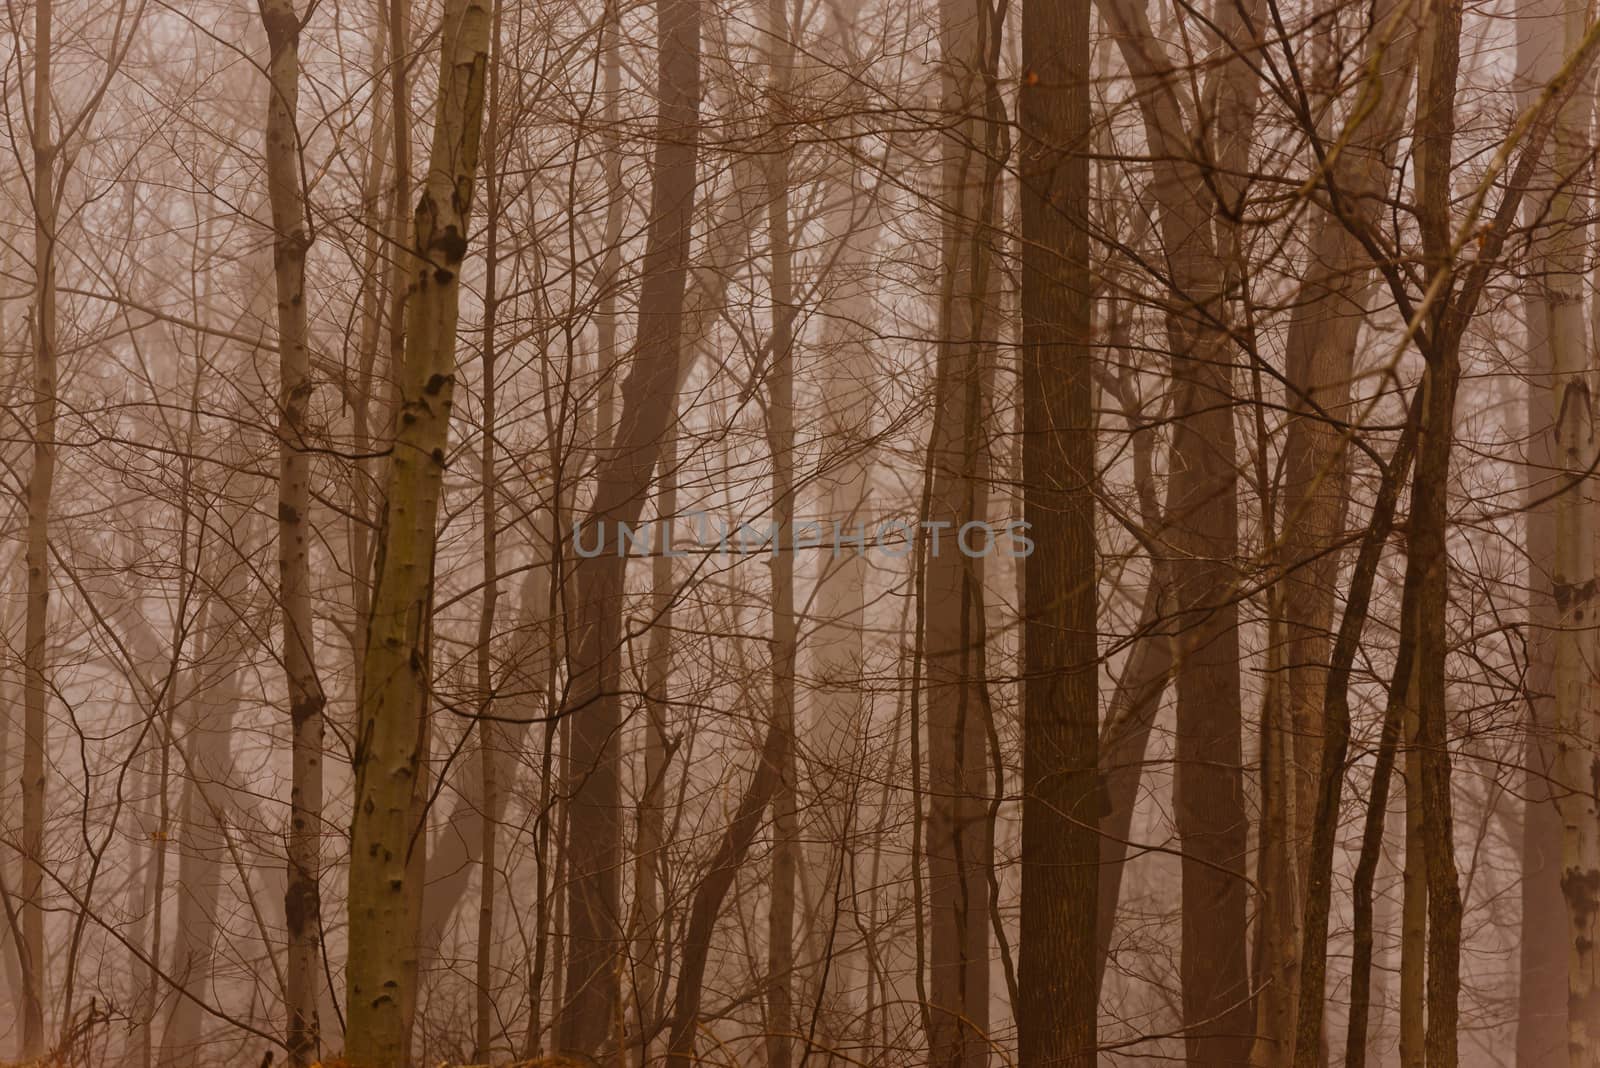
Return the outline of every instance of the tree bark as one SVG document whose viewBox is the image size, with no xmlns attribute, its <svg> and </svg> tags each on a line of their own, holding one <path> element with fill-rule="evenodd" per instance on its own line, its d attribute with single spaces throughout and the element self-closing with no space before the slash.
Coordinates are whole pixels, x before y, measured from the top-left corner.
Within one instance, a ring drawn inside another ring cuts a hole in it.
<svg viewBox="0 0 1600 1068">
<path fill-rule="evenodd" d="M 1600 750 L 1592 693 L 1597 650 L 1593 625 L 1596 587 L 1593 506 L 1585 489 L 1596 460 L 1591 372 L 1583 294 L 1586 202 L 1574 188 L 1586 168 L 1590 101 L 1582 94 L 1568 99 L 1556 114 L 1552 149 L 1537 179 L 1527 221 L 1535 227 L 1530 266 L 1532 280 L 1524 297 L 1535 377 L 1531 388 L 1546 394 L 1536 405 L 1530 398 L 1529 451 L 1545 463 L 1530 487 L 1529 541 L 1548 539 L 1544 556 L 1529 556 L 1532 623 L 1549 631 L 1530 635 L 1530 666 L 1553 694 L 1553 724 L 1536 716 L 1545 702 L 1536 696 L 1528 746 L 1530 761 L 1525 847 L 1537 866 L 1524 873 L 1524 1014 L 1518 1030 L 1519 1065 L 1600 1064 L 1600 966 L 1594 945 L 1596 912 L 1600 907 L 1600 822 L 1591 774 Z M 1552 77 L 1582 39 L 1587 14 L 1582 5 L 1525 3 L 1518 13 L 1519 74 L 1524 102 Z M 1567 922 L 1564 932 L 1536 909 L 1556 900 L 1557 890 Z M 1559 842 L 1559 876 L 1553 855 L 1539 855 Z M 1565 1016 L 1565 1059 L 1557 1026 Z M 1566 962 L 1564 990 L 1558 982 L 1563 958 Z M 1550 971 L 1550 982 L 1541 984 L 1540 968 Z M 1532 1002 L 1540 993 L 1550 998 L 1544 1005 Z"/>
<path fill-rule="evenodd" d="M 1023 490 L 1033 554 L 1024 561 L 1023 827 L 1018 1028 L 1022 1064 L 1093 1067 L 1096 1060 L 1097 906 L 1099 844 L 1097 585 L 1094 495 L 1095 479 L 1090 340 L 1089 165 L 1089 0 L 1061 4 L 1024 0 L 1022 17 L 1021 160 Z"/>
<path fill-rule="evenodd" d="M 500 31 L 503 5 L 495 3 L 491 28 L 485 142 L 485 275 L 483 283 L 483 344 L 481 360 L 481 439 L 479 474 L 481 484 L 483 589 L 478 622 L 475 664 L 480 716 L 477 737 L 483 819 L 480 828 L 479 898 L 475 968 L 475 1061 L 491 1063 L 495 1016 L 493 976 L 498 823 L 502 732 L 492 714 L 495 709 L 492 649 L 499 592 L 498 530 L 499 525 L 496 427 L 498 272 L 500 212 L 499 193 L 500 154 L 499 71 Z"/>
<path fill-rule="evenodd" d="M 793 1001 L 795 961 L 794 929 L 799 852 L 796 804 L 795 707 L 798 633 L 794 599 L 795 452 L 793 263 L 790 229 L 790 134 L 784 122 L 793 56 L 786 0 L 768 0 L 768 21 L 772 136 L 775 141 L 768 165 L 768 234 L 770 269 L 771 366 L 768 379 L 767 432 L 772 464 L 773 521 L 777 530 L 771 562 L 771 714 L 773 727 L 785 735 L 784 759 L 774 771 L 778 780 L 773 801 L 773 851 L 768 914 L 767 1068 L 790 1068 L 796 1020 Z"/>
<path fill-rule="evenodd" d="M 429 685 L 427 638 L 438 513 L 454 383 L 458 297 L 483 116 L 492 16 L 484 0 L 448 0 L 442 15 L 440 85 L 429 173 L 415 213 L 404 359 L 398 370 L 400 405 L 394 452 L 388 468 L 376 584 L 361 691 L 349 897 L 350 924 L 347 984 L 347 1057 L 355 1068 L 403 1068 L 410 1061 L 405 1009 L 415 977 L 419 887 L 410 887 L 413 854 L 424 838 L 415 822 L 414 795 L 422 770 L 422 718 Z"/>
<path fill-rule="evenodd" d="M 997 330 L 989 306 L 998 179 L 990 149 L 998 133 L 988 120 L 990 89 L 988 81 L 999 30 L 987 7 L 970 0 L 942 0 L 940 11 L 940 107 L 949 118 L 941 144 L 941 276 L 933 422 L 929 442 L 931 489 L 924 521 L 930 531 L 926 569 L 924 640 L 926 690 L 928 814 L 925 830 L 929 932 L 929 1062 L 937 1068 L 981 1068 L 989 1061 L 989 871 L 993 859 L 987 815 L 990 790 L 983 707 L 988 698 L 980 672 L 984 603 L 981 559 L 961 553 L 956 539 L 967 523 L 987 519 L 987 457 L 978 432 L 987 401 L 984 388 Z"/>
<path fill-rule="evenodd" d="M 304 163 L 297 125 L 301 21 L 291 0 L 258 0 L 269 47 L 265 143 L 268 197 L 272 216 L 279 374 L 277 439 L 279 451 L 278 520 L 279 609 L 283 628 L 282 656 L 286 674 L 291 728 L 290 826 L 288 835 L 286 1040 L 290 1068 L 304 1068 L 317 1059 L 320 1043 L 317 1008 L 320 979 L 320 853 L 322 806 L 323 693 L 315 664 L 309 552 L 310 464 L 306 415 L 312 397 L 305 289 L 306 255 L 313 239 L 301 179 Z"/>
<path fill-rule="evenodd" d="M 19 888 L 22 936 L 17 945 L 25 981 L 22 1002 L 22 1052 L 25 1059 L 41 1057 L 45 1048 L 46 951 L 44 929 L 44 817 L 49 690 L 48 613 L 50 587 L 49 526 L 56 457 L 56 414 L 58 375 L 56 343 L 56 147 L 52 141 L 52 0 L 38 0 L 35 6 L 33 53 L 33 256 L 35 283 L 32 331 L 33 351 L 33 383 L 31 407 L 32 462 L 27 490 L 26 595 L 24 646 L 24 710 L 22 772 L 22 875 Z"/>
<path fill-rule="evenodd" d="M 1462 908 L 1454 852 L 1445 662 L 1448 651 L 1448 493 L 1456 393 L 1460 374 L 1460 339 L 1466 323 L 1448 301 L 1441 301 L 1431 319 L 1431 348 L 1424 376 L 1423 420 L 1412 499 L 1407 570 L 1417 569 L 1417 610 L 1413 618 L 1417 693 L 1417 741 L 1428 918 L 1425 1051 L 1428 1068 L 1454 1068 L 1458 1058 L 1459 963 Z M 1430 0 L 1419 65 L 1416 142 L 1418 219 L 1429 282 L 1449 279 L 1453 270 L 1450 225 L 1450 182 L 1455 126 L 1454 110 L 1462 12 L 1460 0 Z"/>
</svg>

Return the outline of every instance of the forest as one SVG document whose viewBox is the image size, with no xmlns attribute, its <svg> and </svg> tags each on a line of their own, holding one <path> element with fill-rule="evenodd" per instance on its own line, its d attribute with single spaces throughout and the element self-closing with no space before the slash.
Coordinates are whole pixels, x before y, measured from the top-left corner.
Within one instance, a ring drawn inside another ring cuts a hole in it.
<svg viewBox="0 0 1600 1068">
<path fill-rule="evenodd" d="M 0 117 L 0 1063 L 18 1068 L 503 1068 L 1247 1066 L 1251 1068 L 1600 1068 L 1600 359 L 1600 18 L 1587 0 L 157 0 L 5 0 Z"/>
</svg>

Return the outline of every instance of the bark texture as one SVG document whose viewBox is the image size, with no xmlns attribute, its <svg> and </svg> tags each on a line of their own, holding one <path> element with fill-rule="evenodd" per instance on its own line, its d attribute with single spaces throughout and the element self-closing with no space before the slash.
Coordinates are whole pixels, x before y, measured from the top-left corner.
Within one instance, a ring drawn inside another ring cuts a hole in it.
<svg viewBox="0 0 1600 1068">
<path fill-rule="evenodd" d="M 980 1068 L 989 1061 L 989 875 L 993 848 L 987 816 L 990 790 L 985 723 L 986 683 L 982 676 L 983 560 L 963 554 L 956 541 L 966 523 L 986 519 L 988 462 L 980 430 L 985 411 L 986 365 L 995 359 L 996 312 L 989 306 L 998 175 L 991 150 L 997 131 L 988 120 L 991 92 L 988 78 L 1000 28 L 987 7 L 969 0 L 943 0 L 940 9 L 940 104 L 949 124 L 941 140 L 942 244 L 933 426 L 929 441 L 930 488 L 925 522 L 932 524 L 927 547 L 923 641 L 926 674 L 927 790 L 926 849 L 929 941 L 928 1034 L 930 1063 L 938 1068 Z"/>
<path fill-rule="evenodd" d="M 52 0 L 39 0 L 35 7 L 33 54 L 33 248 L 35 280 L 32 332 L 31 464 L 27 493 L 25 628 L 23 653 L 22 870 L 19 888 L 22 936 L 17 945 L 24 982 L 22 1001 L 22 1053 L 25 1058 L 37 1058 L 45 1052 L 45 996 L 46 952 L 44 928 L 44 817 L 48 710 L 50 687 L 48 656 L 48 613 L 51 583 L 49 525 L 55 473 L 58 369 L 56 291 L 56 147 L 52 142 Z"/>
<path fill-rule="evenodd" d="M 1021 172 L 1023 470 L 1026 520 L 1034 547 L 1024 566 L 1023 829 L 1018 1026 L 1020 1061 L 1028 1065 L 1092 1067 L 1096 1062 L 1097 948 L 1096 938 L 1099 843 L 1097 596 L 1090 329 L 1089 186 L 1089 0 L 1052 3 L 1024 0 L 1022 16 Z"/>
<path fill-rule="evenodd" d="M 306 259 L 312 240 L 301 177 L 303 162 L 298 130 L 300 20 L 291 0 L 260 0 L 260 12 L 268 40 L 266 131 L 267 190 L 272 220 L 279 372 L 277 439 L 279 448 L 278 543 L 279 608 L 290 717 L 292 761 L 285 912 L 287 925 L 286 1035 L 290 1068 L 303 1068 L 316 1060 L 320 1043 L 317 1005 L 320 980 L 320 855 L 322 800 L 323 693 L 315 664 L 310 556 L 310 467 L 307 416 L 313 390 L 307 332 Z"/>
<path fill-rule="evenodd" d="M 437 520 L 447 448 L 454 379 L 458 296 L 479 154 L 492 16 L 483 0 L 449 0 L 442 13 L 440 83 L 429 172 L 415 210 L 404 358 L 398 369 L 399 400 L 394 449 L 388 469 L 373 602 L 361 688 L 349 894 L 350 948 L 347 978 L 347 1058 L 355 1068 L 405 1068 L 411 1055 L 406 1005 L 414 995 L 420 886 L 414 886 L 413 854 L 425 839 L 416 823 L 415 794 L 424 769 L 421 749 L 430 675 L 428 637 Z"/>
</svg>

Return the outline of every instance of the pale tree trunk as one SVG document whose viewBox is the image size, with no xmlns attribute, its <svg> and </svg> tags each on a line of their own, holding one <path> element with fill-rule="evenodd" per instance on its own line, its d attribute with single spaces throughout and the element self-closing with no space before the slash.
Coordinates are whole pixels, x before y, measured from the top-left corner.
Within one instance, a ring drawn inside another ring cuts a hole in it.
<svg viewBox="0 0 1600 1068">
<path fill-rule="evenodd" d="M 1166 621 L 1171 608 L 1171 563 L 1161 554 L 1152 554 L 1133 646 L 1116 684 L 1098 740 L 1099 766 L 1104 799 L 1099 825 L 1100 832 L 1097 901 L 1095 987 L 1099 997 L 1112 948 L 1118 903 L 1130 844 L 1129 838 L 1148 741 L 1175 661 L 1175 640 Z M 1106 393 L 1114 395 L 1131 430 L 1132 469 L 1138 490 L 1139 520 L 1148 532 L 1164 530 L 1164 520 L 1155 490 L 1153 429 L 1142 425 L 1141 404 L 1130 372 L 1106 379 Z M 1130 340 L 1128 315 L 1118 313 L 1113 303 L 1107 324 L 1107 348 L 1113 352 L 1127 352 Z"/>
<path fill-rule="evenodd" d="M 856 776 L 872 704 L 864 685 L 866 558 L 855 546 L 834 545 L 819 557 L 820 575 L 810 612 L 807 770 L 804 777 L 811 801 L 806 864 L 820 887 L 805 935 L 811 980 L 807 996 L 817 1007 L 815 1056 L 842 1048 L 849 1038 L 844 1020 L 855 1019 L 854 1001 L 865 976 L 857 939 L 853 892 L 856 882 L 857 805 L 864 799 Z M 872 462 L 870 393 L 872 354 L 865 332 L 873 314 L 868 258 L 879 231 L 877 224 L 858 225 L 859 192 L 853 180 L 833 181 L 823 222 L 823 248 L 835 251 L 832 285 L 819 306 L 823 321 L 816 360 L 820 381 L 824 480 L 821 508 L 824 530 L 837 522 L 845 532 L 869 525 L 869 485 Z"/>
<path fill-rule="evenodd" d="M 48 677 L 49 523 L 55 465 L 57 366 L 56 339 L 56 147 L 51 142 L 52 0 L 37 0 L 35 11 L 33 102 L 33 201 L 35 290 L 33 312 L 33 385 L 31 405 L 32 464 L 28 482 L 26 561 L 26 615 L 24 639 L 24 709 L 22 775 L 22 871 L 19 889 L 22 936 L 18 948 L 25 985 L 22 1000 L 22 1056 L 37 1058 L 45 1051 L 44 1001 L 47 989 L 44 925 L 44 815 L 49 681 Z"/>
<path fill-rule="evenodd" d="M 347 521 L 351 602 L 350 644 L 353 676 L 361 678 L 370 608 L 376 521 L 374 499 L 382 465 L 373 455 L 389 435 L 388 405 L 377 395 L 378 383 L 385 375 L 378 358 L 386 312 L 384 304 L 393 271 L 387 264 L 388 236 L 393 230 L 394 202 L 380 208 L 381 188 L 390 163 L 391 117 L 385 110 L 386 93 L 380 84 L 375 86 L 371 141 L 362 186 L 362 221 L 365 232 L 361 281 L 357 374 L 350 400 L 352 449 L 363 457 L 351 470 L 351 513 Z M 374 70 L 382 70 L 388 61 L 390 37 L 384 18 L 376 19 L 371 40 Z M 388 10 L 380 0 L 379 11 Z"/>
<path fill-rule="evenodd" d="M 620 1010 L 620 966 L 626 935 L 622 927 L 620 880 L 622 861 L 619 734 L 622 623 L 626 560 L 617 554 L 619 525 L 637 522 L 659 457 L 671 407 L 664 398 L 677 391 L 697 168 L 700 79 L 700 10 L 698 0 L 657 0 L 659 116 L 651 207 L 639 304 L 639 331 L 632 367 L 622 390 L 624 406 L 614 443 L 600 462 L 594 502 L 587 520 L 600 540 L 601 554 L 577 565 L 578 621 L 572 641 L 568 713 L 572 721 L 571 773 L 574 789 L 570 807 L 567 852 L 571 869 L 568 898 L 570 946 L 558 1041 L 561 1049 L 595 1056 L 603 1047 Z"/>
<path fill-rule="evenodd" d="M 1595 651 L 1592 624 L 1594 585 L 1592 513 L 1583 488 L 1594 458 L 1592 404 L 1582 302 L 1582 206 L 1570 189 L 1584 163 L 1587 102 L 1571 100 L 1558 116 L 1552 158 L 1539 176 L 1524 217 L 1536 235 L 1523 302 L 1527 326 L 1530 380 L 1528 427 L 1529 452 L 1527 533 L 1530 571 L 1529 702 L 1523 851 L 1521 976 L 1517 1060 L 1519 1068 L 1593 1065 L 1600 1034 L 1594 1017 L 1595 974 L 1593 918 L 1600 844 L 1586 765 L 1594 748 L 1593 703 L 1590 692 Z M 1533 103 L 1583 29 L 1584 10 L 1563 0 L 1524 0 L 1517 11 L 1519 103 Z"/>
<path fill-rule="evenodd" d="M 1022 869 L 1018 1026 L 1021 1063 L 1091 1068 L 1096 1064 L 1097 944 L 1096 940 L 1099 840 L 1097 585 L 1093 490 L 1095 486 L 1090 339 L 1089 166 L 1089 0 L 1055 3 L 1025 0 L 1022 13 L 1021 171 L 1023 493 L 1034 553 L 1025 560 Z"/>
<path fill-rule="evenodd" d="M 610 441 L 615 429 L 617 342 L 617 292 L 622 267 L 622 232 L 627 212 L 626 192 L 623 187 L 619 113 L 621 90 L 620 14 L 615 0 L 608 0 L 600 29 L 604 68 L 604 109 L 603 114 L 606 197 L 604 241 L 599 277 L 597 281 L 600 297 L 596 321 L 600 384 L 597 432 L 602 449 Z"/>
<path fill-rule="evenodd" d="M 1555 560 L 1555 518 L 1549 491 L 1550 473 L 1557 469 L 1552 435 L 1539 429 L 1552 427 L 1551 350 L 1546 331 L 1545 300 L 1531 280 L 1522 293 L 1527 341 L 1527 465 L 1525 471 L 1525 545 L 1529 571 L 1527 659 L 1524 703 L 1527 709 L 1523 762 L 1523 836 L 1520 843 L 1522 878 L 1520 882 L 1519 991 L 1516 1060 L 1517 1068 L 1565 1068 L 1567 930 L 1561 883 L 1563 830 L 1553 785 L 1557 780 L 1555 729 L 1553 638 L 1557 623 L 1549 562 Z M 1526 16 L 1518 19 L 1519 32 L 1534 28 L 1538 21 Z"/>
<path fill-rule="evenodd" d="M 303 158 L 297 127 L 300 19 L 291 0 L 261 0 L 260 10 L 269 45 L 265 148 L 268 191 L 272 217 L 280 379 L 277 434 L 279 451 L 278 528 L 279 609 L 283 628 L 283 660 L 288 684 L 292 763 L 285 912 L 287 924 L 286 1038 L 290 1068 L 303 1068 L 317 1059 L 320 1042 L 317 1010 L 320 975 L 320 850 L 322 810 L 322 745 L 324 696 L 315 664 L 310 567 L 310 469 L 306 417 L 313 390 L 308 347 L 305 280 L 306 256 L 312 240 L 301 179 Z"/>
<path fill-rule="evenodd" d="M 242 701 L 240 677 L 246 649 L 238 614 L 248 606 L 247 570 L 232 546 L 216 551 L 218 576 L 211 585 L 216 592 L 204 638 L 204 649 L 192 677 L 195 693 L 187 699 L 194 710 L 183 744 L 184 781 L 179 802 L 178 822 L 180 826 L 176 923 L 168 974 L 196 996 L 173 995 L 156 1062 L 164 1068 L 178 1068 L 195 1063 L 199 1053 L 203 1012 L 197 997 L 203 997 L 211 981 L 218 925 L 218 905 L 224 883 L 223 862 L 229 851 L 229 816 L 233 812 L 234 764 L 231 752 L 231 728 Z M 255 528 L 243 506 L 231 505 L 224 512 L 223 524 L 238 540 L 237 553 L 248 553 Z"/>
<path fill-rule="evenodd" d="M 467 250 L 468 218 L 478 159 L 491 32 L 491 12 L 483 0 L 448 0 L 441 16 L 440 84 L 429 173 L 415 211 L 404 359 L 398 368 L 399 402 L 395 450 L 388 467 L 372 614 L 361 688 L 349 891 L 349 956 L 347 968 L 347 1057 L 355 1068 L 401 1068 L 410 1061 L 406 1006 L 413 1001 L 420 887 L 410 886 L 416 872 L 412 854 L 422 838 L 415 824 L 415 795 L 423 770 L 423 714 L 429 686 L 428 637 L 436 525 L 447 445 L 455 369 L 455 341 L 461 266 Z"/>
<path fill-rule="evenodd" d="M 769 89 L 774 107 L 771 135 L 775 140 L 768 164 L 768 236 L 770 267 L 771 366 L 768 377 L 767 434 L 772 463 L 773 522 L 777 530 L 771 561 L 772 595 L 771 624 L 771 725 L 786 736 L 783 762 L 774 771 L 779 776 L 773 803 L 773 849 L 768 923 L 767 1068 L 790 1068 L 795 1027 L 793 998 L 795 957 L 794 930 L 799 852 L 796 805 L 795 726 L 795 675 L 798 639 L 794 600 L 794 302 L 790 229 L 790 134 L 783 121 L 794 59 L 785 0 L 769 0 L 767 15 L 769 39 Z"/>
<path fill-rule="evenodd" d="M 950 119 L 941 143 L 941 271 L 932 432 L 929 439 L 925 598 L 923 637 L 926 675 L 927 795 L 926 849 L 929 943 L 928 1035 L 930 1064 L 940 1068 L 980 1068 L 989 1061 L 989 871 L 993 856 L 987 817 L 990 789 L 985 722 L 986 682 L 979 674 L 983 611 L 982 559 L 963 555 L 956 542 L 963 525 L 987 518 L 987 465 L 979 434 L 984 408 L 985 361 L 994 359 L 992 339 L 997 333 L 988 303 L 998 181 L 989 147 L 998 134 L 987 119 L 990 102 L 989 72 L 999 29 L 986 6 L 967 0 L 942 0 L 940 11 L 940 107 Z"/>
<path fill-rule="evenodd" d="M 1539 281 L 1551 361 L 1549 385 L 1553 426 L 1529 428 L 1531 434 L 1553 434 L 1553 463 L 1554 565 L 1547 584 L 1535 586 L 1541 596 L 1548 594 L 1555 603 L 1554 665 L 1557 807 L 1562 821 L 1561 886 L 1566 916 L 1567 1004 L 1566 1045 L 1572 1068 L 1600 1066 L 1600 953 L 1595 946 L 1597 915 L 1600 910 L 1600 816 L 1595 787 L 1595 768 L 1600 766 L 1600 729 L 1594 695 L 1597 646 L 1594 613 L 1596 598 L 1594 503 L 1586 490 L 1598 459 L 1592 393 L 1592 360 L 1585 328 L 1584 273 L 1588 203 L 1573 187 L 1588 169 L 1590 100 L 1582 92 L 1567 99 L 1556 115 L 1547 167 L 1541 176 L 1550 190 L 1543 231 L 1537 231 L 1533 269 Z M 1559 13 L 1566 55 L 1580 47 L 1587 19 L 1587 5 L 1567 0 Z"/>
</svg>

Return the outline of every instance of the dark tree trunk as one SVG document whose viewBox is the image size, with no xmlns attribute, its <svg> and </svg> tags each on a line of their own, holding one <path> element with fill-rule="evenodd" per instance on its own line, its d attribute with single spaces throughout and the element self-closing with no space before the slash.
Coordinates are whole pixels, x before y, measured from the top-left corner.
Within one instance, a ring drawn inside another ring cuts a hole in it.
<svg viewBox="0 0 1600 1068">
<path fill-rule="evenodd" d="M 660 109 L 654 163 L 652 201 L 639 304 L 639 331 L 631 370 L 622 388 L 623 410 L 612 448 L 600 460 L 595 501 L 586 522 L 601 539 L 601 552 L 574 568 L 578 591 L 577 629 L 571 640 L 570 701 L 564 712 L 572 718 L 571 774 L 575 789 L 570 811 L 567 850 L 569 861 L 567 995 L 559 1023 L 560 1048 L 592 1056 L 602 1049 L 619 1013 L 621 958 L 626 942 L 620 899 L 622 856 L 619 738 L 622 617 L 626 560 L 617 554 L 619 525 L 638 521 L 662 447 L 672 406 L 664 400 L 677 389 L 697 168 L 700 83 L 700 9 L 698 0 L 657 0 Z"/>
<path fill-rule="evenodd" d="M 1025 0 L 1022 17 L 1023 83 L 1020 99 L 1023 168 L 1021 180 L 1023 469 L 1025 509 L 1035 550 L 1025 561 L 1022 875 L 1018 1024 L 1020 1063 L 1039 1066 L 1093 1066 L 1096 1062 L 1098 821 L 1098 720 L 1097 601 L 1092 394 L 1089 341 L 1091 284 L 1088 235 L 1089 1 L 1047 2 Z"/>
</svg>

